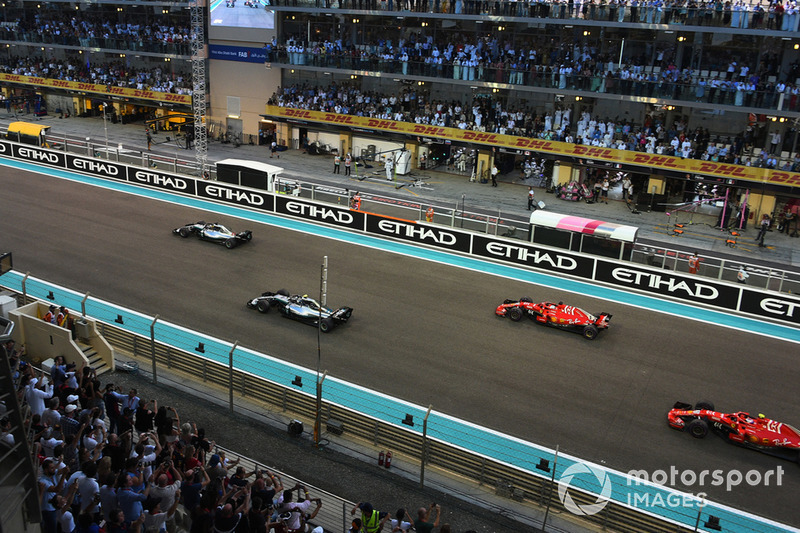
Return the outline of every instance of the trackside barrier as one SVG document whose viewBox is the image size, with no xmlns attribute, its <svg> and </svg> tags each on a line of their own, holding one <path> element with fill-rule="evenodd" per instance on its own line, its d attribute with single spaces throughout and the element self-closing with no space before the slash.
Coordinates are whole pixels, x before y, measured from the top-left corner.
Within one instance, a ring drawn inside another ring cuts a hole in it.
<svg viewBox="0 0 800 533">
<path fill-rule="evenodd" d="M 422 222 L 425 218 L 425 210 L 428 206 L 435 207 L 433 223 L 493 235 L 500 235 L 517 239 L 525 239 L 529 227 L 528 222 L 504 216 L 501 210 L 494 216 L 467 210 L 466 199 L 452 204 L 437 202 L 435 206 L 381 195 L 363 195 L 363 210 Z M 61 152 L 93 157 L 97 160 L 113 161 L 147 169 L 158 169 L 186 176 L 200 176 L 200 171 L 195 161 L 153 154 L 147 151 L 125 149 L 121 147 L 110 147 L 89 139 L 50 135 L 51 147 Z M 735 282 L 739 268 L 743 267 L 750 276 L 748 285 L 786 293 L 800 293 L 800 272 L 763 266 L 742 261 L 700 255 L 701 261 L 698 273 L 704 277 Z M 656 247 L 641 243 L 634 243 L 631 261 L 643 264 L 659 264 L 660 268 L 687 272 L 690 253 L 661 246 Z M 349 194 L 345 188 L 304 182 L 295 178 L 280 178 L 280 184 L 286 186 L 286 191 L 278 187 L 279 192 L 283 192 L 325 203 L 348 206 Z M 209 168 L 211 179 L 216 179 L 216 170 L 213 166 Z M 408 185 L 426 187 L 423 180 Z M 182 149 L 183 139 L 174 139 Z M 11 140 L 17 139 L 12 135 Z"/>
<path fill-rule="evenodd" d="M 800 328 L 800 296 L 654 267 L 624 262 L 481 233 L 399 219 L 291 196 L 238 187 L 228 184 L 84 157 L 52 150 L 0 140 L 0 156 L 79 173 L 97 178 L 213 203 L 235 209 L 241 208 L 251 213 L 266 213 L 416 245 L 422 245 L 446 252 L 462 254 L 486 260 L 594 282 L 620 289 L 741 314 L 747 317 L 769 320 Z M 790 290 L 789 286 L 781 281 L 782 290 Z"/>
<path fill-rule="evenodd" d="M 630 476 L 562 453 L 555 457 L 554 451 L 435 411 L 428 418 L 426 440 L 422 435 L 422 421 L 428 409 L 329 376 L 325 381 L 323 391 L 323 421 L 339 420 L 346 435 L 378 446 L 387 445 L 415 460 L 456 473 L 516 498 L 543 505 L 556 512 L 567 513 L 555 486 L 550 483 L 551 475 L 558 483 L 561 475 L 578 465 L 592 470 L 594 476 L 573 476 L 568 483 L 573 505 L 585 506 L 608 500 L 603 510 L 583 518 L 612 530 L 632 533 L 698 531 L 697 526 L 718 519 L 727 533 L 800 533 L 800 529 L 780 524 L 653 483 L 637 481 Z M 191 378 L 228 390 L 228 361 L 233 345 L 172 324 L 157 321 L 153 327 L 155 341 L 151 347 L 150 333 L 154 318 L 52 284 L 11 271 L 2 277 L 3 284 L 26 302 L 36 300 L 54 301 L 71 308 L 78 308 L 84 301 L 87 314 L 99 322 L 102 333 L 117 350 L 147 361 L 154 347 L 156 364 L 178 371 Z M 233 357 L 233 393 L 312 421 L 315 413 L 314 387 L 316 376 L 314 371 L 239 347 Z"/>
</svg>

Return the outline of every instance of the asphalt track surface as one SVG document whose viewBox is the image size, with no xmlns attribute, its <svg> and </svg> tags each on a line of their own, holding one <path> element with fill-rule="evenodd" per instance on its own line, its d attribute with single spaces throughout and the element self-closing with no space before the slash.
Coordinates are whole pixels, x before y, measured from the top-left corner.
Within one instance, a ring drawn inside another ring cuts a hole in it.
<svg viewBox="0 0 800 533">
<path fill-rule="evenodd" d="M 321 257 L 329 256 L 328 305 L 348 305 L 355 309 L 351 322 L 322 337 L 322 367 L 332 375 L 518 437 L 620 470 L 714 470 L 767 471 L 782 467 L 781 485 L 748 487 L 674 486 L 695 493 L 706 492 L 713 500 L 792 525 L 800 523 L 795 495 L 800 493 L 800 467 L 793 463 L 732 446 L 712 437 L 700 441 L 667 428 L 664 415 L 675 401 L 712 400 L 721 411 L 751 410 L 797 426 L 800 422 L 798 347 L 793 343 L 512 280 L 233 218 L 5 167 L 0 172 L 1 249 L 14 251 L 14 269 L 170 321 L 314 369 L 317 362 L 317 337 L 314 328 L 270 314 L 265 316 L 244 307 L 248 298 L 278 288 L 318 295 Z M 611 328 L 595 341 L 527 322 L 516 323 L 494 317 L 493 310 L 504 298 L 565 301 L 593 312 L 613 313 Z M 236 230 L 253 229 L 253 242 L 235 249 L 171 235 L 171 229 L 196 220 L 218 221 Z"/>
</svg>

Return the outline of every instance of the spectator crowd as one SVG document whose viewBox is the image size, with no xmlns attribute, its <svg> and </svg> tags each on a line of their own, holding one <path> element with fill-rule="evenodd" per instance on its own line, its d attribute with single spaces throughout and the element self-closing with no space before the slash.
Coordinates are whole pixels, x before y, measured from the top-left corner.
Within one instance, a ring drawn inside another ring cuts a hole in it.
<svg viewBox="0 0 800 533">
<path fill-rule="evenodd" d="M 638 55 L 626 57 L 620 62 L 619 49 L 601 53 L 595 44 L 541 42 L 505 40 L 495 35 L 472 38 L 459 34 L 452 34 L 441 40 L 419 33 L 405 38 L 382 38 L 368 43 L 357 45 L 337 39 L 320 40 L 307 44 L 290 36 L 281 47 L 275 42 L 267 45 L 268 59 L 293 65 L 306 65 L 468 81 L 477 81 L 621 95 L 795 111 L 800 109 L 800 87 L 796 83 L 800 73 L 800 62 L 794 61 L 783 74 L 780 69 L 782 59 L 777 53 L 768 53 L 753 61 L 739 58 L 734 52 L 706 54 L 703 62 L 682 68 L 676 66 L 675 49 L 654 49 L 648 57 L 644 52 L 646 46 L 630 48 Z"/>
<path fill-rule="evenodd" d="M 779 31 L 796 32 L 798 28 L 797 2 L 790 0 L 763 1 L 759 0 L 530 0 L 275 0 L 274 5 L 289 5 L 297 7 L 307 7 L 349 9 L 380 11 L 409 11 L 425 13 L 440 13 L 532 18 L 575 19 L 624 23 L 721 26 L 740 28 L 761 28 Z"/>
<path fill-rule="evenodd" d="M 90 366 L 77 367 L 58 356 L 48 374 L 24 362 L 24 352 L 17 351 L 12 341 L 5 346 L 18 387 L 17 393 L 20 403 L 29 407 L 29 424 L 35 463 L 39 471 L 38 483 L 44 533 L 68 533 L 133 531 L 154 532 L 177 530 L 176 512 L 185 513 L 191 523 L 188 531 L 200 533 L 214 532 L 321 531 L 309 525 L 321 507 L 320 498 L 311 498 L 303 486 L 283 487 L 280 476 L 265 470 L 246 472 L 237 459 L 230 459 L 193 423 L 181 420 L 176 408 L 138 397 L 136 388 L 124 393 L 111 383 L 102 384 Z M 3 418 L 0 442 L 13 445 L 8 419 Z"/>
<path fill-rule="evenodd" d="M 86 47 L 190 55 L 190 44 L 191 32 L 188 25 L 169 21 L 166 16 L 155 20 L 150 17 L 139 17 L 132 15 L 119 17 L 90 10 L 88 11 L 57 11 L 37 12 L 31 16 L 30 12 L 10 10 L 6 13 L 4 22 L 0 26 L 0 39 L 4 40 Z"/>
<path fill-rule="evenodd" d="M 686 117 L 666 123 L 665 114 L 653 112 L 647 115 L 643 124 L 634 124 L 626 119 L 593 117 L 590 108 L 585 108 L 574 118 L 570 107 L 558 107 L 552 112 L 539 112 L 521 104 L 505 106 L 500 99 L 479 97 L 467 104 L 456 101 L 428 99 L 424 92 L 406 88 L 400 94 L 382 94 L 375 92 L 363 92 L 355 86 L 332 84 L 328 86 L 295 85 L 283 88 L 267 102 L 272 105 L 391 120 L 550 140 L 622 150 L 627 150 L 769 168 L 800 171 L 800 158 L 781 160 L 783 141 L 779 133 L 771 135 L 769 148 L 752 156 L 756 131 L 751 124 L 733 138 L 714 136 L 705 128 L 690 129 Z"/>
<path fill-rule="evenodd" d="M 162 68 L 163 61 L 151 66 L 133 67 L 125 61 L 118 61 L 91 63 L 82 63 L 67 59 L 59 60 L 33 56 L 10 57 L 0 65 L 0 72 L 20 75 L 106 85 L 110 86 L 182 94 L 191 94 L 192 86 L 191 71 L 181 71 L 171 72 Z"/>
<path fill-rule="evenodd" d="M 195 423 L 181 419 L 176 409 L 141 397 L 133 387 L 125 393 L 112 383 L 101 383 L 93 369 L 84 363 L 80 368 L 58 355 L 48 373 L 25 362 L 27 353 L 10 340 L 0 348 L 0 357 L 8 357 L 19 405 L 28 407 L 26 425 L 37 471 L 43 533 L 153 532 L 228 533 L 322 533 L 326 530 L 313 523 L 322 506 L 321 498 L 312 498 L 304 485 L 285 487 L 279 474 L 258 468 L 248 472 L 236 459 L 230 459 Z M 415 519 L 402 507 L 394 515 L 376 510 L 369 502 L 359 502 L 352 510 L 350 533 L 377 533 L 385 528 L 395 532 L 430 533 L 436 527 L 440 533 L 450 533 L 450 525 L 440 525 L 441 507 L 435 504 L 417 509 Z M 4 402 L 0 402 L 0 450 L 15 443 Z M 67 316 L 63 308 L 52 307 L 44 319 L 66 328 Z"/>
</svg>

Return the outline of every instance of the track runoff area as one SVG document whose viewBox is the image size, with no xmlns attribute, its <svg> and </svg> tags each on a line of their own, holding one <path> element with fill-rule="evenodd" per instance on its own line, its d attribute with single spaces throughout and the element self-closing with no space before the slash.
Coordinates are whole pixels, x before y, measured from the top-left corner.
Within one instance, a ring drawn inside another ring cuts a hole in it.
<svg viewBox="0 0 800 533">
<path fill-rule="evenodd" d="M 201 202 L 153 190 L 144 190 L 119 183 L 112 184 L 61 171 L 48 170 L 43 173 L 149 197 L 183 206 L 190 205 L 205 212 L 240 218 L 244 220 L 256 221 L 338 241 L 390 252 L 481 273 L 487 273 L 507 279 L 547 287 L 549 291 L 556 289 L 581 295 L 590 293 L 595 297 L 604 298 L 611 302 L 640 306 L 644 310 L 656 309 L 660 312 L 672 313 L 679 317 L 697 309 L 627 293 L 531 272 L 512 267 L 508 267 L 379 239 L 372 238 L 268 215 L 257 214 L 241 209 Z M 742 319 L 741 327 L 749 332 L 759 328 L 760 321 Z M 711 313 L 709 323 L 718 323 L 721 313 Z M 42 169 L 23 164 L 14 167 L 41 172 Z M 539 331 L 526 331 L 526 336 L 538 335 Z M 729 329 L 737 329 L 737 324 L 728 324 Z M 761 335 L 770 336 L 769 332 L 761 331 Z M 775 337 L 786 339 L 785 335 L 779 335 Z M 614 322 L 609 334 L 613 335 Z M 501 299 L 508 295 L 496 295 Z M 596 343 L 604 341 L 602 337 Z M 725 449 L 718 452 L 725 453 Z"/>
</svg>

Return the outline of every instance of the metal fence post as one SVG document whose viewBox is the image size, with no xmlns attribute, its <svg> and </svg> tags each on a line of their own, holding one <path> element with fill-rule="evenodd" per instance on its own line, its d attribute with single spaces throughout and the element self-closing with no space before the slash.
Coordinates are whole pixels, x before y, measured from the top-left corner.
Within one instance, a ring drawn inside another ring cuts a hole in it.
<svg viewBox="0 0 800 533">
<path fill-rule="evenodd" d="M 229 381 L 228 385 L 229 389 L 229 409 L 232 414 L 234 410 L 233 387 L 233 356 L 234 352 L 238 345 L 238 340 L 234 342 L 234 343 L 229 353 Z"/>
<path fill-rule="evenodd" d="M 157 369 L 155 349 L 155 334 L 154 330 L 156 322 L 159 320 L 159 315 L 157 314 L 151 323 L 150 328 L 150 338 L 151 344 L 150 348 L 151 352 L 152 367 L 153 383 L 157 385 Z"/>
<path fill-rule="evenodd" d="M 29 272 L 26 272 L 21 282 L 22 289 L 23 293 L 23 305 L 27 304 L 27 294 L 26 283 L 29 276 Z"/>
<path fill-rule="evenodd" d="M 551 505 L 553 487 L 555 483 L 555 478 L 559 448 L 558 444 L 555 451 L 549 488 L 548 487 L 548 492 L 546 506 L 546 511 L 543 519 L 542 526 L 542 531 L 546 531 L 546 525 Z"/>
<path fill-rule="evenodd" d="M 428 457 L 428 448 L 427 429 L 428 419 L 432 409 L 432 405 L 429 405 L 428 409 L 423 420 L 422 441 L 420 471 L 420 488 L 424 488 L 424 481 L 425 467 Z"/>
<path fill-rule="evenodd" d="M 81 301 L 81 308 L 82 316 L 86 318 L 86 312 L 85 303 L 91 293 L 87 292 Z"/>
</svg>

